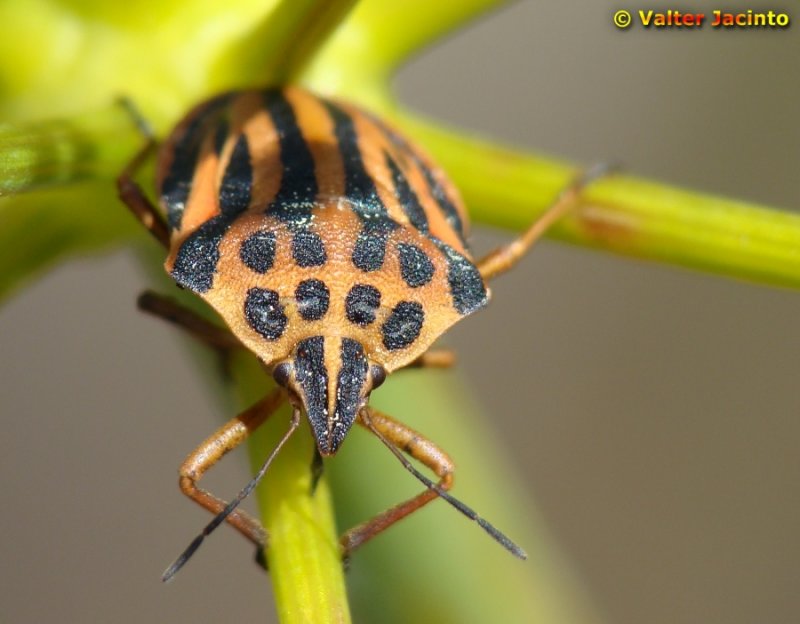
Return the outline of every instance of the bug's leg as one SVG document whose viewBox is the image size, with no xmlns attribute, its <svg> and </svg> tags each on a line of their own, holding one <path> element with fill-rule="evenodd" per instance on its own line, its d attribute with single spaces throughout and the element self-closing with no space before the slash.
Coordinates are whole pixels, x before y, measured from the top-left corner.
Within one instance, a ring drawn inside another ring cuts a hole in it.
<svg viewBox="0 0 800 624">
<path fill-rule="evenodd" d="M 144 145 L 123 170 L 117 178 L 118 196 L 128 207 L 134 215 L 167 250 L 170 245 L 169 231 L 163 217 L 142 190 L 138 183 L 134 180 L 134 176 L 156 147 L 156 141 L 149 127 L 130 100 L 121 98 L 120 103 L 129 113 L 146 140 Z"/>
<path fill-rule="evenodd" d="M 145 291 L 138 297 L 137 304 L 139 309 L 169 322 L 178 327 L 216 351 L 222 377 L 226 380 L 231 379 L 230 359 L 232 351 L 243 347 L 240 341 L 228 330 L 218 326 L 199 315 L 192 310 L 181 305 L 171 298 L 149 291 Z"/>
<path fill-rule="evenodd" d="M 428 467 L 439 477 L 438 486 L 443 490 L 449 490 L 453 483 L 454 464 L 449 456 L 432 442 L 411 428 L 386 415 L 369 408 L 368 412 L 362 409 L 357 422 L 369 430 L 372 426 L 391 444 Z M 340 539 L 345 561 L 355 549 L 426 504 L 439 496 L 435 490 L 427 489 L 418 495 L 383 512 L 344 533 Z"/>
<path fill-rule="evenodd" d="M 179 304 L 173 299 L 151 291 L 144 291 L 138 296 L 137 303 L 139 309 L 169 322 L 211 347 L 218 350 L 224 355 L 230 350 L 243 347 L 240 341 L 229 331 L 207 320 L 190 309 Z"/>
<path fill-rule="evenodd" d="M 580 175 L 575 181 L 562 191 L 553 204 L 533 222 L 525 232 L 513 241 L 492 251 L 478 261 L 477 266 L 482 278 L 487 281 L 513 268 L 517 263 L 532 247 L 552 225 L 578 205 L 582 191 L 593 181 L 608 174 L 611 166 L 603 164 L 592 168 Z"/>
<path fill-rule="evenodd" d="M 408 364 L 405 368 L 450 368 L 456 363 L 456 353 L 448 349 L 430 349 Z"/>
<path fill-rule="evenodd" d="M 284 399 L 282 392 L 279 390 L 272 393 L 243 412 L 224 425 L 205 440 L 188 456 L 179 468 L 179 485 L 182 492 L 191 499 L 215 515 L 224 510 L 227 503 L 197 486 L 197 484 L 205 473 L 225 455 L 239 445 L 272 414 L 276 411 Z M 258 521 L 241 509 L 235 509 L 225 520 L 260 549 L 265 548 L 267 535 L 265 530 Z"/>
</svg>

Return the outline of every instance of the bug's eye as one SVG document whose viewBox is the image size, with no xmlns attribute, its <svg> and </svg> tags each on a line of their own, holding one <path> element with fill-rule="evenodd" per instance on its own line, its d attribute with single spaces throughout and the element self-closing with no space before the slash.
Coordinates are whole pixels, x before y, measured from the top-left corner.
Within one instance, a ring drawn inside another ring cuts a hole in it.
<svg viewBox="0 0 800 624">
<path fill-rule="evenodd" d="M 292 373 L 292 364 L 289 362 L 282 362 L 275 366 L 272 373 L 273 377 L 277 384 L 283 387 L 287 387 L 290 378 Z"/>
<path fill-rule="evenodd" d="M 376 388 L 383 384 L 386 378 L 386 371 L 382 366 L 378 365 L 372 365 L 370 370 L 372 379 L 372 389 Z"/>
</svg>

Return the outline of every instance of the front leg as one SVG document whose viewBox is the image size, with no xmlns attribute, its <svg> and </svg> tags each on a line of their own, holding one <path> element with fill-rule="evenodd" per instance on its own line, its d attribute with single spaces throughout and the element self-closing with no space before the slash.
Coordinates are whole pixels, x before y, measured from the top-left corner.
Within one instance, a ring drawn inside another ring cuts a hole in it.
<svg viewBox="0 0 800 624">
<path fill-rule="evenodd" d="M 237 495 L 228 503 L 197 487 L 197 483 L 206 471 L 214 465 L 226 454 L 238 446 L 276 410 L 284 398 L 281 391 L 275 391 L 225 425 L 206 440 L 185 460 L 180 469 L 180 487 L 184 494 L 213 513 L 214 517 L 192 541 L 189 545 L 167 569 L 161 577 L 164 582 L 170 581 L 192 556 L 211 533 L 226 521 L 257 546 L 256 562 L 266 568 L 265 552 L 267 540 L 267 533 L 260 523 L 239 508 L 240 503 L 251 494 L 268 470 L 274 459 L 300 424 L 300 412 L 294 409 L 290 427 L 262 464 L 257 473 Z"/>
<path fill-rule="evenodd" d="M 432 442 L 408 426 L 384 414 L 369 408 L 359 414 L 358 423 L 371 431 L 376 430 L 395 447 L 421 462 L 435 473 L 439 478 L 438 487 L 445 491 L 451 489 L 453 482 L 454 464 L 449 456 Z M 438 493 L 431 489 L 427 489 L 416 496 L 395 506 L 352 528 L 341 536 L 340 541 L 343 551 L 345 561 L 353 551 L 397 522 L 438 497 Z"/>
<path fill-rule="evenodd" d="M 284 400 L 283 394 L 279 389 L 272 393 L 240 414 L 224 425 L 205 440 L 185 459 L 179 470 L 179 485 L 182 492 L 188 497 L 215 515 L 220 514 L 229 504 L 197 486 L 203 475 L 228 453 L 240 445 L 270 416 L 275 412 Z M 224 519 L 260 549 L 266 546 L 266 532 L 259 522 L 241 509 L 235 509 Z"/>
<path fill-rule="evenodd" d="M 524 560 L 528 556 L 520 547 L 466 504 L 452 496 L 448 491 L 452 487 L 454 466 L 448 455 L 434 444 L 409 427 L 365 405 L 359 414 L 359 423 L 373 433 L 395 456 L 410 473 L 427 487 L 426 491 L 376 516 L 370 520 L 346 532 L 341 539 L 345 562 L 351 552 L 373 537 L 435 498 L 440 497 L 462 514 L 479 525 L 488 535 L 516 557 Z M 402 453 L 417 459 L 434 471 L 440 479 L 436 484 L 416 469 Z"/>
</svg>

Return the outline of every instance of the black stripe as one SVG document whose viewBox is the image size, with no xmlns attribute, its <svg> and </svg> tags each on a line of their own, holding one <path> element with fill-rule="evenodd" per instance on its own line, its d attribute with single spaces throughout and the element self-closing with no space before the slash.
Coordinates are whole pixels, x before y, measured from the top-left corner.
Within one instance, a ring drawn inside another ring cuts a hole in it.
<svg viewBox="0 0 800 624">
<path fill-rule="evenodd" d="M 214 150 L 218 157 L 222 152 L 229 133 L 229 122 L 227 118 L 221 118 L 217 127 L 214 140 Z"/>
<path fill-rule="evenodd" d="M 488 292 L 477 268 L 469 259 L 430 233 L 427 218 L 410 186 L 391 158 L 387 154 L 387 163 L 392 173 L 396 192 L 399 198 L 408 193 L 402 201 L 405 210 L 414 226 L 436 244 L 446 257 L 448 266 L 448 283 L 453 304 L 456 310 L 464 316 L 484 306 L 488 301 Z M 465 235 L 463 222 L 455 206 L 447 196 L 442 185 L 437 182 L 432 172 L 423 162 L 419 155 L 405 139 L 383 123 L 380 119 L 370 117 L 387 138 L 404 154 L 408 155 L 421 170 L 431 193 L 447 220 L 456 232 L 465 248 L 469 248 Z M 420 217 L 417 208 L 423 213 Z M 425 216 L 425 222 L 420 221 Z M 411 206 L 410 211 L 405 208 Z"/>
<path fill-rule="evenodd" d="M 345 198 L 351 202 L 351 209 L 362 220 L 363 227 L 353 252 L 352 260 L 355 266 L 364 271 L 373 271 L 381 268 L 385 257 L 388 234 L 399 227 L 398 223 L 391 218 L 377 191 L 374 181 L 366 170 L 358 144 L 358 139 L 352 118 L 344 111 L 330 102 L 324 102 L 327 109 L 334 123 L 334 130 L 343 163 L 345 179 Z"/>
<path fill-rule="evenodd" d="M 337 381 L 336 399 L 331 437 L 331 452 L 335 452 L 342 442 L 356 418 L 367 379 L 368 364 L 362 345 L 356 341 L 348 338 L 343 338 L 341 352 L 341 366 Z"/>
<path fill-rule="evenodd" d="M 407 215 L 412 226 L 422 233 L 427 235 L 429 232 L 429 225 L 427 216 L 417 197 L 407 179 L 398 166 L 387 152 L 385 155 L 387 165 L 391 172 L 396 195 L 404 212 Z"/>
<path fill-rule="evenodd" d="M 324 361 L 324 340 L 322 336 L 314 336 L 298 343 L 296 350 L 294 365 L 296 384 L 302 395 L 303 403 L 313 431 L 320 452 L 327 455 L 329 446 L 328 441 L 328 379 Z"/>
<path fill-rule="evenodd" d="M 366 170 L 358 144 L 357 136 L 352 118 L 340 108 L 330 102 L 325 101 L 325 105 L 334 123 L 334 133 L 337 139 L 340 152 L 343 162 L 345 178 L 345 197 L 353 202 L 353 209 L 363 222 L 372 229 L 393 230 L 399 225 L 391 219 L 385 206 L 379 196 L 373 180 Z"/>
<path fill-rule="evenodd" d="M 462 243 L 467 248 L 466 234 L 461 216 L 456 207 L 447 195 L 443 187 L 435 178 L 432 171 L 424 162 L 416 150 L 410 145 L 406 139 L 387 126 L 378 118 L 370 117 L 389 140 L 393 144 L 411 159 L 421 170 L 431 194 L 437 203 L 445 218 L 458 235 Z"/>
<path fill-rule="evenodd" d="M 280 90 L 270 89 L 264 92 L 264 99 L 266 108 L 278 133 L 282 168 L 280 189 L 266 211 L 268 215 L 273 216 L 292 226 L 304 226 L 311 221 L 311 212 L 315 205 L 318 189 L 315 173 L 315 164 L 309 147 L 303 136 L 291 105 Z"/>
<path fill-rule="evenodd" d="M 219 245 L 231 224 L 249 206 L 252 181 L 252 169 L 246 136 L 241 134 L 224 174 L 219 194 L 220 214 L 206 221 L 185 240 L 178 251 L 171 275 L 179 285 L 198 293 L 207 292 L 212 286 L 220 256 Z"/>
<path fill-rule="evenodd" d="M 173 147 L 173 158 L 160 189 L 160 198 L 162 205 L 166 208 L 168 225 L 173 230 L 180 227 L 182 217 L 191 189 L 202 144 L 210 129 L 214 129 L 216 124 L 222 124 L 221 117 L 223 110 L 232 98 L 232 94 L 224 94 L 211 100 L 201 109 L 195 112 L 192 119 Z"/>
<path fill-rule="evenodd" d="M 466 235 L 464 229 L 464 225 L 458 210 L 448 197 L 444 189 L 435 178 L 431 170 L 415 155 L 415 160 L 422 171 L 433 197 L 442 211 L 446 219 L 459 237 L 462 243 L 467 247 Z"/>
<path fill-rule="evenodd" d="M 253 180 L 253 176 L 250 152 L 247 139 L 245 134 L 241 133 L 232 152 L 230 160 L 223 176 L 219 192 L 219 201 L 221 214 L 227 217 L 237 216 L 246 210 L 250 203 Z"/>
</svg>

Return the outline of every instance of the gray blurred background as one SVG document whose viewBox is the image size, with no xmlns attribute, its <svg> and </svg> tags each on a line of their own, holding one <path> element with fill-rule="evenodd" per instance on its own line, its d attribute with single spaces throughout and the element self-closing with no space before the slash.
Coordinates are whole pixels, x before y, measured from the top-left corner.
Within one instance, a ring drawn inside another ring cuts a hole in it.
<svg viewBox="0 0 800 624">
<path fill-rule="evenodd" d="M 800 621 L 800 392 L 800 295 L 545 242 L 518 270 L 496 284 L 494 305 L 454 329 L 450 337 L 467 375 L 565 555 L 608 623 L 788 623 Z M 231 557 L 250 557 L 250 551 L 233 531 L 221 531 L 180 580 L 164 589 L 158 574 L 197 528 L 200 516 L 175 488 L 174 470 L 189 448 L 219 424 L 221 418 L 173 330 L 136 313 L 134 296 L 148 284 L 127 253 L 72 263 L 41 280 L 0 309 L 0 489 L 5 497 L 0 522 L 0 621 L 11 622 L 264 621 L 264 581 L 249 565 L 229 566 Z M 404 69 L 397 83 L 404 102 L 448 122 L 578 162 L 621 160 L 630 172 L 677 185 L 798 210 L 800 43 L 796 24 L 784 31 L 618 31 L 610 22 L 617 3 L 525 0 L 464 30 Z M 233 492 L 247 477 L 243 457 L 227 462 L 211 480 L 211 488 Z M 502 240 L 499 233 L 480 230 L 475 236 L 479 250 Z"/>
</svg>

